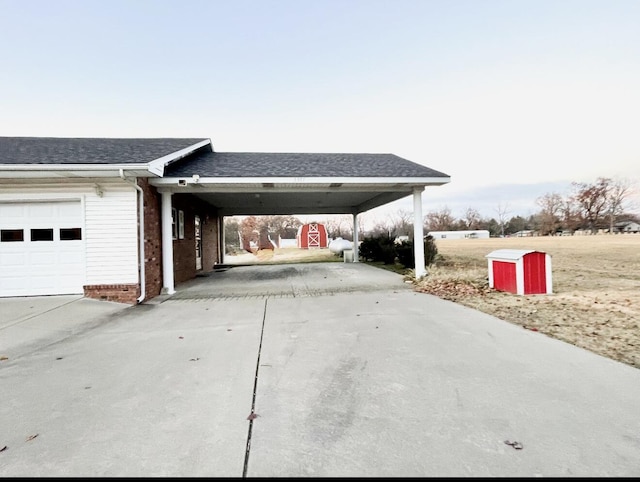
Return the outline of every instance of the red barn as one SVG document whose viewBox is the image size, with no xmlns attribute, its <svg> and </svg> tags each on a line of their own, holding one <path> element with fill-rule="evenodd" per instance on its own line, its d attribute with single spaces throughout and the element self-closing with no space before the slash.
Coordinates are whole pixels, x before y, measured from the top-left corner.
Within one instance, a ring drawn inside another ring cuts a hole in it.
<svg viewBox="0 0 640 482">
<path fill-rule="evenodd" d="M 533 250 L 501 249 L 492 252 L 488 255 L 489 287 L 500 291 L 504 291 L 522 295 L 535 294 L 552 294 L 551 258 L 548 254 Z"/>
<path fill-rule="evenodd" d="M 327 248 L 328 244 L 328 238 L 326 229 L 324 224 L 314 223 L 303 224 L 298 230 L 297 237 L 297 244 L 298 248 L 306 249 L 315 248 Z"/>
</svg>

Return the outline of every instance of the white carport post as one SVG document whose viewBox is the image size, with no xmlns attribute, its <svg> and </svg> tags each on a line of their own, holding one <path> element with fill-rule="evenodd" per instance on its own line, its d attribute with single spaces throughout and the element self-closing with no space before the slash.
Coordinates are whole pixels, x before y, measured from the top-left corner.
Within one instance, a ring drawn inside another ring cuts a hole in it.
<svg viewBox="0 0 640 482">
<path fill-rule="evenodd" d="M 413 191 L 414 215 L 414 248 L 415 270 L 415 278 L 418 279 L 422 277 L 426 274 L 425 264 L 424 241 L 424 233 L 422 211 L 422 192 L 425 187 L 414 187 Z"/>
<path fill-rule="evenodd" d="M 358 231 L 358 213 L 354 213 L 353 216 L 353 262 L 359 262 L 359 251 L 358 244 L 359 246 Z"/>
<path fill-rule="evenodd" d="M 161 214 L 162 244 L 163 280 L 163 291 L 167 294 L 175 294 L 174 281 L 173 248 L 172 210 L 172 193 L 168 191 L 162 192 L 161 205 L 162 209 Z"/>
</svg>

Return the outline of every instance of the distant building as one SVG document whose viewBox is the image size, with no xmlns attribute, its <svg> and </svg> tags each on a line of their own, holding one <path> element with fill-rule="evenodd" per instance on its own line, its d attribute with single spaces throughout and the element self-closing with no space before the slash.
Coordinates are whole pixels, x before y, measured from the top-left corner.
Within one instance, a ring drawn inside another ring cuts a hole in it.
<svg viewBox="0 0 640 482">
<path fill-rule="evenodd" d="M 298 230 L 297 238 L 298 248 L 306 249 L 319 248 L 327 248 L 329 243 L 326 228 L 324 224 L 316 223 L 308 223 L 301 226 Z"/>
<path fill-rule="evenodd" d="M 534 236 L 534 231 L 532 230 L 522 230 L 517 232 L 510 236 L 517 237 L 529 237 Z"/>
<path fill-rule="evenodd" d="M 435 239 L 490 239 L 490 234 L 488 230 L 460 230 L 458 231 L 430 231 L 426 234 L 431 235 Z"/>
<path fill-rule="evenodd" d="M 619 222 L 614 225 L 613 233 L 636 233 L 640 232 L 640 224 L 636 222 L 630 221 L 622 221 L 624 222 Z"/>
</svg>

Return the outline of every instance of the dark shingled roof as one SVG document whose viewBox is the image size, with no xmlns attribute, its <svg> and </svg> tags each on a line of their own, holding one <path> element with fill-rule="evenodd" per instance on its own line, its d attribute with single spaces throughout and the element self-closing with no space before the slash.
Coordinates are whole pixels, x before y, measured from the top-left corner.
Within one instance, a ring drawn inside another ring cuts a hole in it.
<svg viewBox="0 0 640 482">
<path fill-rule="evenodd" d="M 448 175 L 394 155 L 390 154 L 286 153 L 252 153 L 230 152 L 199 152 L 169 166 L 165 169 L 164 177 L 189 177 L 196 174 L 202 177 L 422 177 L 449 177 Z"/>
<path fill-rule="evenodd" d="M 180 150 L 207 139 L 169 138 L 63 138 L 41 137 L 0 137 L 0 164 L 135 164 L 146 163 Z"/>
</svg>

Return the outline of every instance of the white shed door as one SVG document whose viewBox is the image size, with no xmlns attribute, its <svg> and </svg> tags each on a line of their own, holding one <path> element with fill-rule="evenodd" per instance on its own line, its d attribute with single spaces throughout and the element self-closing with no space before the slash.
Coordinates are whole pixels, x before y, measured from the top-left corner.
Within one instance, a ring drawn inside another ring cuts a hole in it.
<svg viewBox="0 0 640 482">
<path fill-rule="evenodd" d="M 0 203 L 0 297 L 67 294 L 82 294 L 85 277 L 83 216 L 80 201 L 54 202 Z"/>
</svg>

